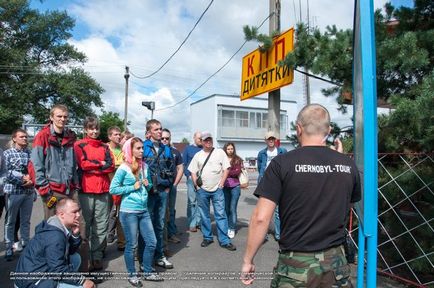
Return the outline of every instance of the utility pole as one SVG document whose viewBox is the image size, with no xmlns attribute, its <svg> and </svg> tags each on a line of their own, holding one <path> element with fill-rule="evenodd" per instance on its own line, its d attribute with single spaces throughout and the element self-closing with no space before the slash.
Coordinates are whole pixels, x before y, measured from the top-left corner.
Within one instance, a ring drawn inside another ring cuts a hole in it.
<svg viewBox="0 0 434 288">
<path fill-rule="evenodd" d="M 267 131 L 273 131 L 278 137 L 278 145 L 280 145 L 280 98 L 281 100 L 280 92 L 280 88 L 275 90 L 268 93 L 268 124 Z M 275 31 L 280 32 L 280 13 L 281 9 L 280 0 L 269 0 L 270 15 L 271 15 L 269 22 L 269 31 L 270 35 Z"/>
<path fill-rule="evenodd" d="M 125 66 L 125 71 L 126 69 L 124 76 L 126 82 L 125 91 L 125 99 L 124 122 L 124 129 L 125 131 L 129 129 L 127 129 L 127 124 L 128 104 L 128 80 L 130 75 L 129 74 L 129 67 L 127 66 Z"/>
<path fill-rule="evenodd" d="M 306 105 L 309 105 L 311 101 L 310 98 L 310 81 L 309 76 L 305 74 L 304 76 L 305 78 L 306 99 Z M 310 13 L 309 0 L 307 0 L 307 24 L 308 34 L 310 31 Z M 309 73 L 308 72 L 308 69 L 306 66 L 305 72 Z M 301 8 L 300 9 L 301 11 Z"/>
</svg>

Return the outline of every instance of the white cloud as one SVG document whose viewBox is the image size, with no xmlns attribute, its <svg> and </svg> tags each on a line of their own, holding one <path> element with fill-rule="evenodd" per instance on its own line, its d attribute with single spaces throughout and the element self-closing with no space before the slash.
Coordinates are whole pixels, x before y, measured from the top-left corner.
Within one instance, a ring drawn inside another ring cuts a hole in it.
<svg viewBox="0 0 434 288">
<path fill-rule="evenodd" d="M 104 110 L 118 112 L 123 118 L 124 112 L 125 78 L 125 65 L 130 66 L 131 72 L 138 75 L 146 75 L 154 71 L 171 55 L 188 33 L 209 2 L 202 0 L 170 0 L 152 1 L 130 0 L 126 1 L 106 0 L 80 1 L 76 0 L 67 9 L 80 25 L 86 27 L 89 33 L 86 37 L 71 42 L 87 55 L 89 60 L 85 68 L 106 90 L 102 98 L 105 105 Z M 244 41 L 242 26 L 247 25 L 258 25 L 269 14 L 268 1 L 236 0 L 238 1 L 220 0 L 213 3 L 195 30 L 179 52 L 159 73 L 149 79 L 137 79 L 131 75 L 129 85 L 128 118 L 131 122 L 131 129 L 136 135 L 143 136 L 145 129 L 145 121 L 150 118 L 150 111 L 141 105 L 141 101 L 155 101 L 157 110 L 174 104 L 184 98 L 209 76 L 222 66 Z M 175 141 L 179 141 L 184 137 L 191 139 L 190 130 L 189 104 L 194 100 L 216 93 L 229 94 L 240 93 L 241 57 L 257 47 L 257 43 L 248 43 L 243 49 L 223 70 L 196 93 L 192 98 L 173 108 L 161 111 L 155 111 L 154 116 L 162 122 L 164 127 L 171 129 Z M 354 1 L 310 0 L 310 9 L 309 16 L 311 24 L 321 27 L 335 24 L 339 29 L 351 28 L 353 21 Z M 281 25 L 282 31 L 295 24 L 299 16 L 298 1 L 281 1 L 282 8 Z M 335 111 L 335 99 L 321 96 L 320 89 L 325 86 L 318 81 L 311 81 L 312 99 L 328 106 L 334 116 L 340 116 Z M 302 78 L 297 75 L 292 87 L 282 89 L 282 98 L 298 101 L 302 105 L 303 97 Z M 303 19 L 307 19 L 307 9 L 302 6 Z M 385 1 L 377 0 L 374 7 L 381 7 Z M 268 28 L 268 21 L 261 30 L 267 34 Z M 308 1 L 301 1 L 305 6 Z"/>
</svg>

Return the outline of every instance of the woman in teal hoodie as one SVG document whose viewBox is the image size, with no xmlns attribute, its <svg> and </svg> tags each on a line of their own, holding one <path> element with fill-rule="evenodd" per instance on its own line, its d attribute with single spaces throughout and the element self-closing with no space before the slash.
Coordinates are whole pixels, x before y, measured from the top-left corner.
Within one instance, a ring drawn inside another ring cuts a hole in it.
<svg viewBox="0 0 434 288">
<path fill-rule="evenodd" d="M 135 287 L 141 287 L 142 283 L 137 275 L 134 263 L 134 250 L 137 246 L 137 235 L 142 238 L 145 243 L 144 251 L 138 251 L 139 255 L 143 255 L 142 261 L 144 273 L 144 280 L 153 281 L 159 281 L 164 280 L 153 271 L 152 266 L 156 244 L 156 239 L 151 220 L 147 207 L 148 192 L 152 187 L 152 181 L 146 164 L 142 163 L 143 149 L 143 143 L 140 138 L 135 137 L 128 140 L 123 147 L 124 161 L 117 170 L 111 183 L 110 188 L 110 193 L 114 195 L 122 195 L 119 218 L 125 235 L 126 242 L 124 258 L 128 274 L 128 282 Z"/>
</svg>

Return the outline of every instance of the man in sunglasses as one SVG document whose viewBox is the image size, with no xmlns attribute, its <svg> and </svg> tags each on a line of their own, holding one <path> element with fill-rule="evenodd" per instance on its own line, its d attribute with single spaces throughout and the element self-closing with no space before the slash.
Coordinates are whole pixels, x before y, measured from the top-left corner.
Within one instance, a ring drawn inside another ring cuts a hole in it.
<svg viewBox="0 0 434 288">
<path fill-rule="evenodd" d="M 168 200 L 168 208 L 167 206 L 168 213 L 166 213 L 166 227 L 165 231 L 167 234 L 167 241 L 175 244 L 180 243 L 180 239 L 176 236 L 178 231 L 175 222 L 176 211 L 175 208 L 177 192 L 177 186 L 181 180 L 183 173 L 184 169 L 183 164 L 183 159 L 180 152 L 176 148 L 172 146 L 171 141 L 171 133 L 168 129 L 164 128 L 162 131 L 161 143 L 170 147 L 175 165 L 173 165 L 175 175 L 175 179 L 173 185 L 169 191 Z"/>
</svg>

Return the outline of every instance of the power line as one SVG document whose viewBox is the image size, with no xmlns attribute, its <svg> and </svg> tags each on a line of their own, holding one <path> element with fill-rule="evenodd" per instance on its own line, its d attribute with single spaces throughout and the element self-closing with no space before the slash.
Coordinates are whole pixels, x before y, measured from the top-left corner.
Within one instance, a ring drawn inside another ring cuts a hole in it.
<svg viewBox="0 0 434 288">
<path fill-rule="evenodd" d="M 207 12 L 214 0 L 211 0 L 207 7 L 206 8 L 196 22 L 193 27 L 190 31 L 186 37 L 172 55 L 155 71 L 148 75 L 143 76 L 139 76 L 135 74 L 131 71 L 130 72 L 131 75 L 137 78 L 142 79 L 150 78 L 151 77 L 160 71 L 174 56 L 181 48 L 185 43 L 201 20 L 206 12 Z"/>
<path fill-rule="evenodd" d="M 195 90 L 185 97 L 178 102 L 170 106 L 169 106 L 162 108 L 154 110 L 156 111 L 161 111 L 169 109 L 174 107 L 184 102 L 189 98 L 192 96 L 202 87 L 212 78 L 222 70 L 235 56 L 244 46 L 248 41 L 246 39 L 243 44 L 237 50 L 219 69 L 210 76 L 195 89 Z M 257 28 L 261 28 L 262 26 L 274 13 L 268 15 Z"/>
<path fill-rule="evenodd" d="M 300 73 L 309 77 L 317 79 L 340 87 L 344 86 L 340 83 L 339 83 L 323 78 L 309 73 L 295 68 L 294 70 Z"/>
</svg>

